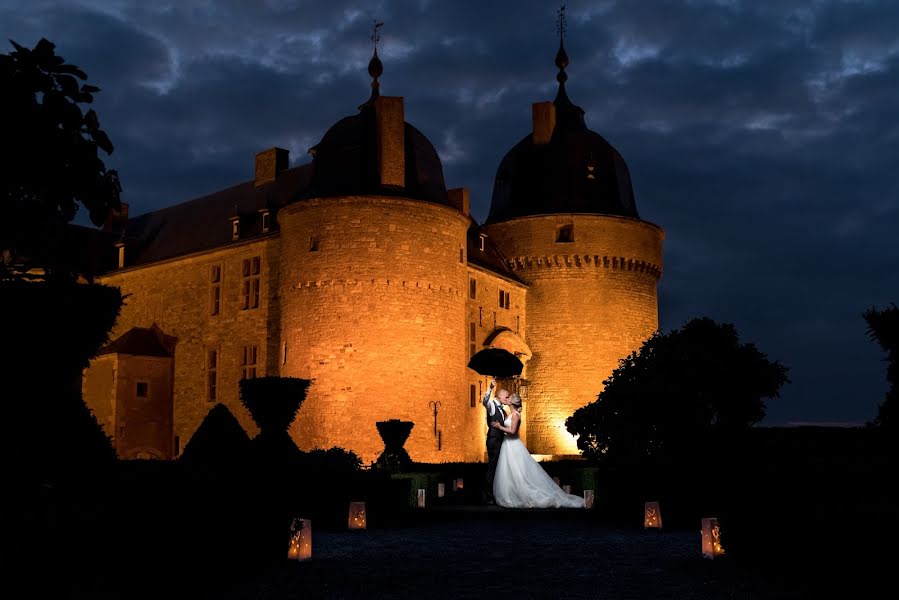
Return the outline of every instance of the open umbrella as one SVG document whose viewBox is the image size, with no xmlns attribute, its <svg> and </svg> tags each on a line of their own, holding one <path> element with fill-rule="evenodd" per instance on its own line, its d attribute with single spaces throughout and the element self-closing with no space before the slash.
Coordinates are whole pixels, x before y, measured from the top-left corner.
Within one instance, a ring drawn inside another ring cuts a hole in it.
<svg viewBox="0 0 899 600">
<path fill-rule="evenodd" d="M 468 363 L 468 367 L 482 375 L 491 376 L 498 378 L 506 378 L 520 375 L 523 368 L 523 363 L 514 355 L 506 350 L 497 348 L 489 348 L 480 351 L 473 355 Z"/>
</svg>

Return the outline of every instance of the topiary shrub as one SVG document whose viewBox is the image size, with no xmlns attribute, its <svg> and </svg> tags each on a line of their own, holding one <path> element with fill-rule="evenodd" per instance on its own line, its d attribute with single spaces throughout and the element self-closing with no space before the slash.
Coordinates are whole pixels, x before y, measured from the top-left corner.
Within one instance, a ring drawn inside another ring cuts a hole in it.
<svg viewBox="0 0 899 600">
<path fill-rule="evenodd" d="M 186 446 L 179 460 L 183 463 L 194 467 L 219 471 L 245 462 L 250 446 L 250 439 L 235 417 L 225 405 L 218 403 L 208 413 Z"/>
<path fill-rule="evenodd" d="M 385 445 L 385 449 L 376 461 L 376 467 L 390 472 L 398 472 L 409 468 L 412 464 L 411 458 L 403 447 L 414 426 L 413 422 L 392 419 L 385 421 L 377 422 L 376 427 Z"/>
<path fill-rule="evenodd" d="M 271 376 L 240 380 L 240 396 L 241 402 L 247 409 L 260 429 L 262 435 L 269 435 L 287 431 L 306 397 L 311 381 L 305 379 Z"/>
</svg>

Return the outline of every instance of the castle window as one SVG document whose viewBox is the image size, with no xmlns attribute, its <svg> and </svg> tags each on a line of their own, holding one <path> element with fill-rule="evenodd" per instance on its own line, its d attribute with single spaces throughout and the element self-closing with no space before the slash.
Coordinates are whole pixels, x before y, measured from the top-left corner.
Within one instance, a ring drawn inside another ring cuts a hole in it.
<svg viewBox="0 0 899 600">
<path fill-rule="evenodd" d="M 471 358 L 476 352 L 477 325 L 474 322 L 470 322 L 469 333 L 469 358 Z"/>
<path fill-rule="evenodd" d="M 234 217 L 231 219 L 232 225 L 232 240 L 237 240 L 240 236 L 240 222 L 239 217 Z"/>
<path fill-rule="evenodd" d="M 210 270 L 210 315 L 218 315 L 220 311 L 221 289 L 221 265 L 213 265 Z"/>
<path fill-rule="evenodd" d="M 469 285 L 469 299 L 476 299 L 477 295 L 477 282 L 475 278 L 470 278 Z"/>
<path fill-rule="evenodd" d="M 503 309 L 510 309 L 510 292 L 503 290 L 499 290 L 499 307 Z"/>
<path fill-rule="evenodd" d="M 318 250 L 319 244 L 319 240 L 316 236 L 312 236 L 310 237 L 309 246 L 309 252 L 317 252 Z"/>
<path fill-rule="evenodd" d="M 250 259 L 243 259 L 242 268 L 243 279 L 242 284 L 242 310 L 259 308 L 260 289 L 261 258 L 257 256 Z"/>
<path fill-rule="evenodd" d="M 286 365 L 287 363 L 287 342 L 283 342 L 282 359 L 282 365 Z"/>
<path fill-rule="evenodd" d="M 136 382 L 136 397 L 141 398 L 148 398 L 148 382 Z"/>
<path fill-rule="evenodd" d="M 248 345 L 243 347 L 242 352 L 241 366 L 242 370 L 242 379 L 251 379 L 256 377 L 257 373 L 257 345 Z"/>
<path fill-rule="evenodd" d="M 516 322 L 515 333 L 518 334 L 520 333 L 520 316 L 518 315 L 516 315 L 515 320 L 516 318 Z"/>
<path fill-rule="evenodd" d="M 573 228 L 572 224 L 560 226 L 557 230 L 556 243 L 569 243 L 574 242 Z"/>
<path fill-rule="evenodd" d="M 479 250 L 483 252 L 484 250 L 485 252 L 485 243 L 486 235 L 484 234 L 479 234 Z"/>
<path fill-rule="evenodd" d="M 475 408 L 477 404 L 477 389 L 474 384 L 470 384 L 470 407 Z"/>
<path fill-rule="evenodd" d="M 483 326 L 483 307 L 479 307 L 479 326 Z"/>
<path fill-rule="evenodd" d="M 208 402 L 217 402 L 217 371 L 218 353 L 217 349 L 209 349 L 207 353 L 207 398 Z"/>
<path fill-rule="evenodd" d="M 459 261 L 460 263 L 464 263 L 464 249 L 460 247 L 459 252 Z"/>
<path fill-rule="evenodd" d="M 174 453 L 176 457 L 180 455 L 180 436 L 175 435 L 177 436 L 174 436 Z"/>
<path fill-rule="evenodd" d="M 267 210 L 261 210 L 261 226 L 262 232 L 268 232 L 270 228 L 270 212 Z"/>
</svg>

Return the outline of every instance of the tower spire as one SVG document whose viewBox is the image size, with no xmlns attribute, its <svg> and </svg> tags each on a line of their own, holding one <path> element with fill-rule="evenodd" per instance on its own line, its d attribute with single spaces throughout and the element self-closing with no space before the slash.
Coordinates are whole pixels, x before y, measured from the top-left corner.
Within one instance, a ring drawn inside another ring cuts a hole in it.
<svg viewBox="0 0 899 600">
<path fill-rule="evenodd" d="M 586 128 L 584 121 L 584 111 L 572 103 L 567 94 L 565 86 L 568 76 L 565 70 L 569 64 L 569 58 L 564 46 L 564 41 L 567 27 L 566 16 L 566 5 L 561 5 L 557 12 L 556 28 L 559 39 L 559 47 L 555 59 L 555 64 L 559 70 L 556 78 L 559 84 L 557 95 L 553 103 L 555 106 L 557 127 L 568 130 L 582 130 Z"/>
<path fill-rule="evenodd" d="M 565 13 L 566 9 L 566 5 L 561 5 L 557 12 L 556 27 L 559 38 L 559 49 L 555 58 L 555 64 L 559 70 L 556 78 L 560 85 L 559 92 L 559 97 L 567 98 L 565 91 L 564 85 L 568 78 L 567 74 L 565 71 L 569 63 L 569 59 L 564 47 L 564 40 L 566 32 L 566 17 Z"/>
<path fill-rule="evenodd" d="M 372 32 L 370 38 L 373 44 L 373 55 L 368 65 L 368 73 L 373 79 L 371 84 L 372 90 L 369 100 L 360 106 L 360 110 L 365 107 L 373 104 L 375 99 L 379 96 L 379 83 L 378 79 L 383 73 L 383 65 L 378 56 L 378 45 L 380 41 L 380 28 L 385 24 L 375 19 L 373 21 Z"/>
</svg>

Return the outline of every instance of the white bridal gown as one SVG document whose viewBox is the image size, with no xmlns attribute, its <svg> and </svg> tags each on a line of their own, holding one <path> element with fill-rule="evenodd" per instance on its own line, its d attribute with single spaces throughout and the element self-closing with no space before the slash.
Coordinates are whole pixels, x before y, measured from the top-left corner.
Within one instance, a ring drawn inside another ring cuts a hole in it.
<svg viewBox="0 0 899 600">
<path fill-rule="evenodd" d="M 508 508 L 584 508 L 585 502 L 582 497 L 565 493 L 531 456 L 526 447 L 517 434 L 513 436 L 507 434 L 501 446 L 494 482 L 494 494 L 497 505 Z M 511 414 L 504 421 L 504 427 L 511 427 Z"/>
</svg>

